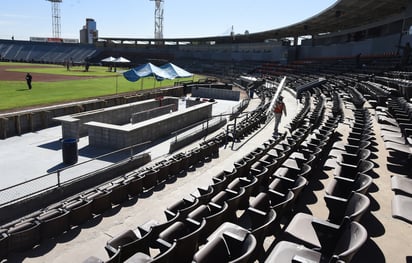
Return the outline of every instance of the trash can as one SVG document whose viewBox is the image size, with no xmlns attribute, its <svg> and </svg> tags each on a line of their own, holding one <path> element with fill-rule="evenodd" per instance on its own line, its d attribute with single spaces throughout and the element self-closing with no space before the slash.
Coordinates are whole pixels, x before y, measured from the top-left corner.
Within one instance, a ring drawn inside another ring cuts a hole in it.
<svg viewBox="0 0 412 263">
<path fill-rule="evenodd" d="M 78 154 L 77 139 L 73 138 L 70 138 L 66 139 L 62 139 L 62 151 L 63 161 L 65 164 L 69 164 L 69 165 L 77 163 L 78 159 Z"/>
</svg>

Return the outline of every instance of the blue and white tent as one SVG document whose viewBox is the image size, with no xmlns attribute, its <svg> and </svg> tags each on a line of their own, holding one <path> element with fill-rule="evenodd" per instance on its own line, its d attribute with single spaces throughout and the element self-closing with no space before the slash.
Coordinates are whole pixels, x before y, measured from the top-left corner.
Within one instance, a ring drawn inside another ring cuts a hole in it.
<svg viewBox="0 0 412 263">
<path fill-rule="evenodd" d="M 168 63 L 160 67 L 156 66 L 151 63 L 147 63 L 142 65 L 124 72 L 123 75 L 126 79 L 132 82 L 136 82 L 141 78 L 148 77 L 152 76 L 156 78 L 156 80 L 171 79 L 183 77 L 190 77 L 194 75 L 190 73 L 171 63 Z"/>
<path fill-rule="evenodd" d="M 168 74 L 174 78 L 181 78 L 192 77 L 193 75 L 193 74 L 171 63 L 168 63 L 161 66 L 159 67 L 162 69 L 168 73 Z"/>
</svg>

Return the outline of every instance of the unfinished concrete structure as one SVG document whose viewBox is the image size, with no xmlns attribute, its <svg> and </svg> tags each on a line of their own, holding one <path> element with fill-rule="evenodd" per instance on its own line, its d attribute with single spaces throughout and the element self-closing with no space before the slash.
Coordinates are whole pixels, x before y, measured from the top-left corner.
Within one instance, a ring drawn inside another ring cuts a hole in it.
<svg viewBox="0 0 412 263">
<path fill-rule="evenodd" d="M 186 103 L 186 108 L 182 109 L 178 111 L 178 105 L 179 99 L 172 97 L 160 97 L 156 99 L 152 99 L 86 112 L 54 118 L 62 123 L 62 138 L 79 138 L 85 136 L 89 136 L 89 145 L 115 149 L 119 149 L 149 141 L 153 141 L 169 135 L 175 131 L 212 117 L 212 102 L 194 103 Z"/>
</svg>

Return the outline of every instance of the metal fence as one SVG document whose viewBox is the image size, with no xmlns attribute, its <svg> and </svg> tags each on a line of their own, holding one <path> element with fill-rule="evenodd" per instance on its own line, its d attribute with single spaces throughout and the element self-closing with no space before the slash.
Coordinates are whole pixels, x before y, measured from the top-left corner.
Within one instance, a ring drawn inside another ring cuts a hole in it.
<svg viewBox="0 0 412 263">
<path fill-rule="evenodd" d="M 34 178 L 15 185 L 0 189 L 0 207 L 27 198 L 54 188 L 60 187 L 71 182 L 85 178 L 91 175 L 115 165 L 115 163 L 110 163 L 104 166 L 98 164 L 94 166 L 92 165 L 86 166 L 90 163 L 100 161 L 104 158 L 112 156 L 116 154 L 121 154 L 125 155 L 125 159 L 130 158 L 131 160 L 137 157 L 134 154 L 136 148 L 151 143 L 149 142 L 144 142 L 104 154 L 83 162 L 66 167 Z M 98 170 L 95 166 L 99 166 Z"/>
</svg>

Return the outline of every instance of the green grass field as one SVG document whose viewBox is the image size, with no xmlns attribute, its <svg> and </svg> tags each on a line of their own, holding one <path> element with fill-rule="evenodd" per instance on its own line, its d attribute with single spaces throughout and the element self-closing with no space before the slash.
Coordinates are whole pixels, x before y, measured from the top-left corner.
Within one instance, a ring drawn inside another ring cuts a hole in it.
<svg viewBox="0 0 412 263">
<path fill-rule="evenodd" d="M 152 77 L 145 78 L 135 82 L 128 82 L 120 73 L 123 69 L 119 68 L 117 73 L 113 72 L 108 72 L 108 67 L 97 67 L 93 66 L 89 68 L 89 72 L 84 72 L 84 68 L 80 67 L 73 67 L 68 72 L 65 67 L 61 66 L 49 65 L 45 67 L 33 64 L 11 63 L 0 63 L 0 66 L 8 65 L 19 66 L 18 68 L 12 67 L 6 71 L 20 72 L 23 74 L 26 72 L 31 72 L 33 76 L 32 90 L 28 90 L 25 81 L 5 81 L 0 79 L 0 111 L 18 108 L 24 108 L 32 106 L 52 104 L 96 97 L 131 92 L 137 92 L 142 90 L 173 86 L 175 81 L 196 80 L 201 76 L 189 78 L 174 80 L 155 81 Z M 37 81 L 35 76 L 39 74 L 51 74 L 81 77 L 85 79 L 47 82 Z"/>
</svg>

